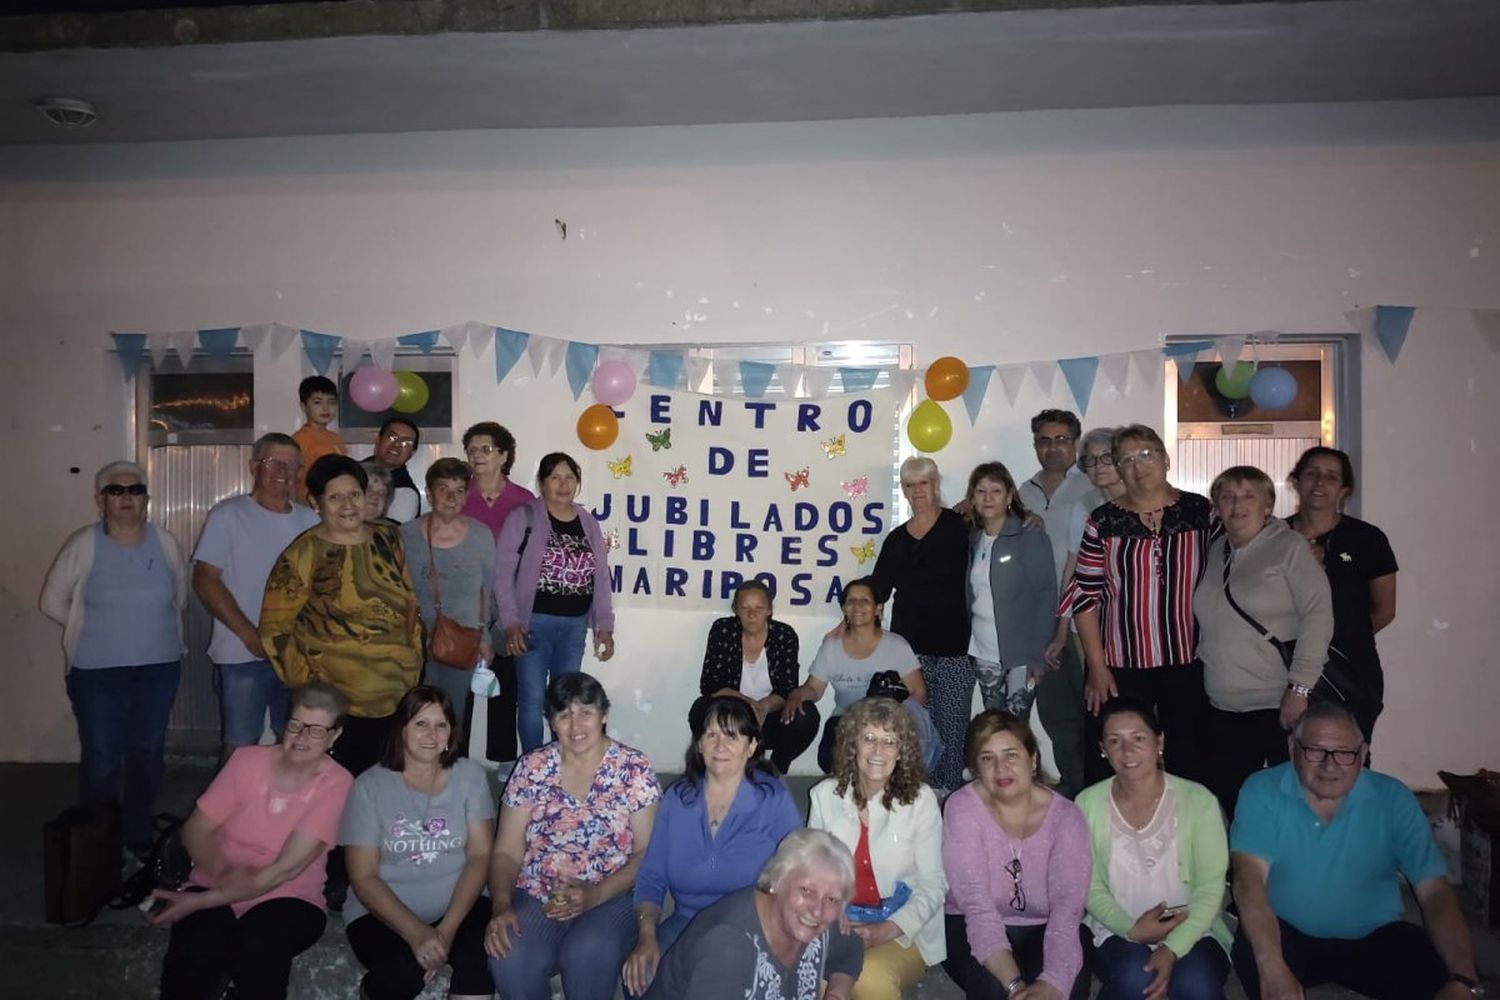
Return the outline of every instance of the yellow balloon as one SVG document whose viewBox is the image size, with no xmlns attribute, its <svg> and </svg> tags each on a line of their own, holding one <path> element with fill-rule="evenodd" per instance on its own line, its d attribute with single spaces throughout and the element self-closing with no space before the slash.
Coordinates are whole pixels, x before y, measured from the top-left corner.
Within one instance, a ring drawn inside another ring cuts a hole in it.
<svg viewBox="0 0 1500 1000">
<path fill-rule="evenodd" d="M 952 435 L 952 423 L 944 408 L 932 399 L 924 401 L 914 409 L 908 421 L 907 430 L 908 439 L 920 452 L 937 452 L 948 444 Z"/>
<path fill-rule="evenodd" d="M 429 386 L 419 374 L 409 371 L 398 371 L 393 373 L 398 387 L 396 400 L 392 403 L 391 408 L 400 413 L 412 414 L 421 411 L 428 403 L 430 396 Z"/>
<path fill-rule="evenodd" d="M 580 441 L 587 447 L 594 450 L 601 450 L 607 448 L 614 443 L 618 436 L 619 430 L 618 418 L 610 407 L 603 404 L 594 404 L 584 410 L 577 423 L 577 433 Z"/>
<path fill-rule="evenodd" d="M 967 387 L 969 379 L 968 367 L 956 357 L 946 356 L 936 360 L 927 370 L 924 381 L 927 394 L 931 400 L 945 401 L 957 398 Z"/>
</svg>

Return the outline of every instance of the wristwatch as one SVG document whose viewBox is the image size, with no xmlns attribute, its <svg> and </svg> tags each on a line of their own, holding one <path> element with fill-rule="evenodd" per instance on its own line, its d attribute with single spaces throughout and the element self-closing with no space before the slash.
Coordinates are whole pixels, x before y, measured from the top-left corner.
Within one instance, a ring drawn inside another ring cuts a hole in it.
<svg viewBox="0 0 1500 1000">
<path fill-rule="evenodd" d="M 1453 973 L 1449 976 L 1450 980 L 1458 983 L 1468 989 L 1472 996 L 1483 999 L 1487 995 L 1484 986 L 1475 979 L 1459 973 Z"/>
<path fill-rule="evenodd" d="M 1293 682 L 1288 684 L 1288 689 L 1300 696 L 1306 698 L 1310 696 L 1312 689 L 1308 686 Z"/>
</svg>

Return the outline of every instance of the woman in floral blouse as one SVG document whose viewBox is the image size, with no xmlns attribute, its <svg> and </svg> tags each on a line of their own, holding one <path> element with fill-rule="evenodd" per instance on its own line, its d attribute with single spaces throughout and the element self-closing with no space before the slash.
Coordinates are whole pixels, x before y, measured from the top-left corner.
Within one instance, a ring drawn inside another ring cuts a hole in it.
<svg viewBox="0 0 1500 1000">
<path fill-rule="evenodd" d="M 497 991 L 509 1000 L 549 1000 L 551 976 L 559 972 L 569 1000 L 612 1000 L 625 958 L 636 944 L 635 917 L 630 890 L 649 841 L 660 792 L 649 758 L 604 734 L 610 701 L 598 681 L 586 673 L 566 673 L 548 685 L 544 707 L 557 741 L 524 754 L 503 793 L 489 879 L 494 914 L 487 929 L 485 945 Z"/>
</svg>

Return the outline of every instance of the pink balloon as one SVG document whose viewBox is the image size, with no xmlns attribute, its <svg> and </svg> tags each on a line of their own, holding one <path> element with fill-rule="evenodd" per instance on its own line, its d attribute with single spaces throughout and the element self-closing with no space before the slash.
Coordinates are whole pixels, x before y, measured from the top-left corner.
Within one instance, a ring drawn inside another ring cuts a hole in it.
<svg viewBox="0 0 1500 1000">
<path fill-rule="evenodd" d="M 349 384 L 349 394 L 352 401 L 363 410 L 374 413 L 381 412 L 391 407 L 398 395 L 399 385 L 395 375 L 390 371 L 372 365 L 357 370 L 351 378 Z"/>
<path fill-rule="evenodd" d="M 617 406 L 626 402 L 634 393 L 636 386 L 636 377 L 628 364 L 620 360 L 610 360 L 599 365 L 593 374 L 592 387 L 597 401 L 608 406 Z"/>
</svg>

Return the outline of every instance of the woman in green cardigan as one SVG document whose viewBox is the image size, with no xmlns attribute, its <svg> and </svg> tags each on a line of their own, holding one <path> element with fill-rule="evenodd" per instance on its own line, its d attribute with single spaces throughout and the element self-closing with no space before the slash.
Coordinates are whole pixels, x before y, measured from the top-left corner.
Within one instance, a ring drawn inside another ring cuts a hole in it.
<svg viewBox="0 0 1500 1000">
<path fill-rule="evenodd" d="M 1088 822 L 1094 862 L 1086 919 L 1093 931 L 1096 949 L 1093 971 L 1104 983 L 1099 1000 L 1222 1000 L 1230 966 L 1228 952 L 1231 938 L 1221 915 L 1229 852 L 1223 818 L 1215 796 L 1202 785 L 1165 773 L 1161 766 L 1164 739 L 1159 721 L 1149 705 L 1124 697 L 1111 700 L 1101 709 L 1102 749 L 1116 775 L 1084 790 L 1076 800 Z"/>
</svg>

